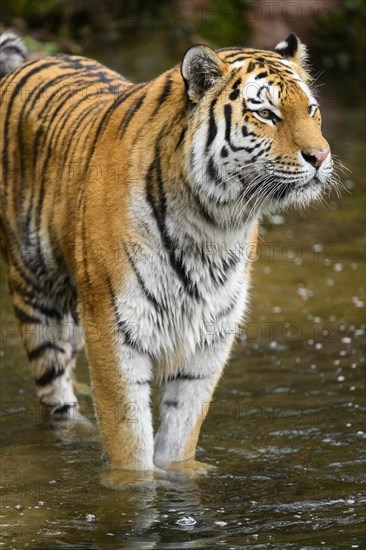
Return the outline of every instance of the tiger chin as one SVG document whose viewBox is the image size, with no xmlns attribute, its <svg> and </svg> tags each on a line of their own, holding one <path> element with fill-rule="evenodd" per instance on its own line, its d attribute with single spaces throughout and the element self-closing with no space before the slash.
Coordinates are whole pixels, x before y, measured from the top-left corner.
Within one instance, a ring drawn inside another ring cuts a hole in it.
<svg viewBox="0 0 366 550">
<path fill-rule="evenodd" d="M 148 83 L 134 84 L 95 61 L 77 56 L 62 55 L 26 62 L 26 49 L 19 38 L 7 31 L 0 38 L 1 109 L 0 144 L 2 168 L 0 186 L 0 240 L 16 317 L 41 403 L 53 416 L 62 416 L 79 407 L 71 381 L 77 353 L 85 341 L 97 418 L 110 469 L 150 470 L 193 458 L 202 423 L 235 338 L 225 327 L 236 327 L 246 313 L 251 266 L 257 240 L 258 222 L 263 213 L 293 206 L 301 207 L 318 198 L 332 185 L 332 160 L 329 145 L 322 135 L 319 105 L 312 91 L 306 60 L 306 48 L 293 33 L 272 51 L 243 48 L 212 49 L 199 44 L 187 50 L 180 64 Z M 150 405 L 150 385 L 154 379 L 161 384 L 160 425 L 154 438 Z M 237 243 L 250 247 L 252 256 L 237 254 Z"/>
</svg>

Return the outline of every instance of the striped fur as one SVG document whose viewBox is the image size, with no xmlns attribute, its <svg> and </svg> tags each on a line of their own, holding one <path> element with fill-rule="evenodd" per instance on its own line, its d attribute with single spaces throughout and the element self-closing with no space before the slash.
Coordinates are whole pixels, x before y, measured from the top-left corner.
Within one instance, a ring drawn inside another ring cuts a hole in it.
<svg viewBox="0 0 366 550">
<path fill-rule="evenodd" d="M 202 421 L 231 348 L 236 327 L 245 312 L 259 217 L 266 211 L 304 204 L 319 197 L 329 184 L 332 167 L 329 146 L 320 133 L 320 112 L 308 85 L 303 46 L 291 36 L 274 51 L 231 48 L 216 52 L 200 45 L 187 51 L 182 63 L 148 83 L 133 84 L 93 60 L 63 54 L 24 64 L 1 80 L 0 151 L 2 162 L 0 189 L 0 241 L 7 268 L 15 312 L 42 403 L 58 414 L 78 404 L 70 382 L 76 354 L 82 345 L 81 328 L 85 337 L 96 409 L 104 445 L 112 468 L 148 469 L 193 457 Z M 155 377 L 161 384 L 161 423 L 154 442 L 150 406 L 150 383 Z"/>
</svg>

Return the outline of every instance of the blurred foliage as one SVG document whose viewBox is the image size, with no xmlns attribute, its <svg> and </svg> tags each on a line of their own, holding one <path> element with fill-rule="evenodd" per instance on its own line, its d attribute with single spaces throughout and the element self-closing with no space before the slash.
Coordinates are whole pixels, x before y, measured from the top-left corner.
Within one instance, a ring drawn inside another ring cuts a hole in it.
<svg viewBox="0 0 366 550">
<path fill-rule="evenodd" d="M 352 104 L 362 104 L 365 100 L 366 73 L 365 68 L 365 37 L 366 15 L 366 0 L 343 0 L 340 8 L 332 14 L 321 18 L 315 37 L 311 42 L 311 46 L 314 53 L 312 57 L 318 67 L 327 69 L 327 80 L 331 81 L 340 96 L 347 102 L 352 98 Z"/>
<path fill-rule="evenodd" d="M 150 41 L 153 49 L 160 40 L 164 49 L 175 59 L 188 45 L 201 41 L 207 41 L 216 47 L 247 43 L 251 32 L 248 11 L 256 0 L 209 0 L 196 3 L 180 0 L 1 0 L 0 13 L 0 31 L 10 27 L 24 35 L 33 37 L 25 39 L 31 51 L 50 53 L 63 52 L 98 56 L 103 48 L 116 49 L 123 47 L 136 54 L 141 55 L 135 48 L 137 43 L 143 43 L 146 49 Z M 306 39 L 312 53 L 312 60 L 318 69 L 327 68 L 327 75 L 333 74 L 338 87 L 348 86 L 347 79 L 339 78 L 339 74 L 351 74 L 355 93 L 365 87 L 365 72 L 364 67 L 366 8 L 366 0 L 342 0 L 337 10 L 330 14 L 320 16 L 317 27 Z"/>
<path fill-rule="evenodd" d="M 320 23 L 318 27 L 316 39 L 312 42 L 312 47 L 322 56 L 324 64 L 329 67 L 349 71 L 360 70 L 360 74 L 364 73 L 365 55 L 365 36 L 366 14 L 366 4 L 365 0 L 343 0 L 341 7 L 331 15 L 321 17 Z"/>
<path fill-rule="evenodd" d="M 127 0 L 123 1 L 107 0 L 1 0 L 0 15 L 0 21 L 4 28 L 11 27 L 24 33 L 31 32 L 34 39 L 43 42 L 52 42 L 60 50 L 75 53 L 95 46 L 99 39 L 114 41 L 120 39 L 121 33 L 125 36 L 141 28 L 160 25 L 163 20 L 168 27 L 170 18 L 167 9 L 162 13 L 169 1 L 165 0 L 158 2 L 154 0 Z"/>
<path fill-rule="evenodd" d="M 248 23 L 247 14 L 248 8 L 254 3 L 253 0 L 212 0 L 205 9 L 202 9 L 198 17 L 196 17 L 197 29 L 203 36 L 214 43 L 215 47 L 224 47 L 230 45 L 238 45 L 245 44 L 247 38 L 250 33 L 250 28 Z"/>
</svg>

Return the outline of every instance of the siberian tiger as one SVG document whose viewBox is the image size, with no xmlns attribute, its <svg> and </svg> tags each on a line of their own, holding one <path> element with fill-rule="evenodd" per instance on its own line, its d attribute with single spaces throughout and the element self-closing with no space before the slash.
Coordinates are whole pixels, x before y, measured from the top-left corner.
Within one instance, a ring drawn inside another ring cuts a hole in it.
<svg viewBox="0 0 366 550">
<path fill-rule="evenodd" d="M 310 203 L 332 185 L 332 161 L 329 145 L 320 132 L 321 118 L 306 65 L 306 48 L 293 33 L 272 51 L 243 48 L 212 49 L 202 44 L 189 48 L 180 64 L 148 83 L 134 84 L 95 61 L 77 56 L 59 55 L 25 63 L 25 47 L 13 33 L 3 33 L 0 46 L 1 99 L 0 147 L 2 167 L 0 187 L 0 237 L 16 316 L 41 403 L 55 416 L 65 414 L 77 404 L 71 377 L 81 340 L 75 337 L 75 327 L 81 325 L 85 336 L 95 407 L 106 454 L 112 469 L 149 470 L 192 458 L 207 408 L 230 353 L 234 336 L 225 327 L 236 326 L 246 312 L 251 261 L 257 237 L 258 221 L 263 213 Z M 150 384 L 154 378 L 161 384 L 160 425 L 154 439 L 150 406 Z"/>
</svg>

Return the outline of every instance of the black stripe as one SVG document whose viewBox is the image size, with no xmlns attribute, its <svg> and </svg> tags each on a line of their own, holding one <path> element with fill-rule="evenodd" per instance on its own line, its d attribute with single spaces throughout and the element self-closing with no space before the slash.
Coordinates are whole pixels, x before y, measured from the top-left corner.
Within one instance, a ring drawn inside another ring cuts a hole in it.
<svg viewBox="0 0 366 550">
<path fill-rule="evenodd" d="M 242 150 L 246 150 L 245 149 L 244 147 L 238 147 L 234 146 L 231 142 L 231 126 L 232 108 L 230 104 L 225 104 L 224 108 L 225 128 L 225 139 L 226 141 L 229 145 L 231 149 L 235 152 Z"/>
<path fill-rule="evenodd" d="M 20 322 L 24 324 L 42 324 L 42 320 L 27 313 L 23 311 L 15 305 L 14 304 L 14 309 L 15 315 Z"/>
<path fill-rule="evenodd" d="M 48 143 L 47 151 L 45 153 L 45 161 L 42 168 L 42 172 L 40 180 L 40 186 L 38 194 L 38 202 L 36 210 L 36 226 L 40 229 L 45 192 L 46 182 L 46 177 L 49 163 L 52 158 L 51 153 L 55 143 L 57 143 L 64 128 L 65 119 L 70 115 L 70 110 L 66 109 L 52 129 L 51 136 L 47 135 Z M 52 114 L 52 119 L 54 119 L 61 109 L 67 103 L 74 93 L 74 89 L 71 89 L 70 93 L 66 95 L 56 109 Z M 42 258 L 42 252 L 40 246 L 40 242 L 38 242 L 38 254 L 41 260 Z M 27 221 L 30 221 L 30 211 L 27 217 Z M 85 102 L 85 95 L 81 100 Z M 73 109 L 77 108 L 74 104 Z"/>
<path fill-rule="evenodd" d="M 117 303 L 117 299 L 113 288 L 111 280 L 108 274 L 106 272 L 105 276 L 108 292 L 115 317 L 116 324 L 119 331 L 123 334 L 125 339 L 124 343 L 128 345 L 132 348 L 140 352 L 143 351 L 142 347 L 138 341 L 133 338 L 127 322 L 121 318 Z"/>
<path fill-rule="evenodd" d="M 11 115 L 13 104 L 19 92 L 25 84 L 31 77 L 45 69 L 55 64 L 55 62 L 51 61 L 38 65 L 26 73 L 17 83 L 10 97 L 7 107 L 4 129 L 4 142 L 2 154 L 3 164 L 3 174 L 4 196 L 3 194 L 4 205 L 7 205 L 7 187 L 9 171 L 9 161 L 8 154 L 11 141 L 9 138 L 9 130 Z"/>
<path fill-rule="evenodd" d="M 187 374 L 183 372 L 180 372 L 175 375 L 172 375 L 167 378 L 167 382 L 178 381 L 176 380 L 187 381 L 193 381 L 202 380 L 207 377 L 197 376 L 196 376 L 189 374 Z"/>
<path fill-rule="evenodd" d="M 243 148 L 249 153 L 252 153 L 254 150 L 263 145 L 264 144 L 260 142 L 258 143 L 252 147 L 247 147 Z"/>
<path fill-rule="evenodd" d="M 67 414 L 71 408 L 74 408 L 74 405 L 65 404 L 53 410 L 52 413 L 53 415 L 62 416 L 66 416 L 66 412 Z"/>
<path fill-rule="evenodd" d="M 179 248 L 177 241 L 169 236 L 167 229 L 165 220 L 166 216 L 167 202 L 166 196 L 164 190 L 160 161 L 160 143 L 163 132 L 163 130 L 157 140 L 155 151 L 155 156 L 154 160 L 151 164 L 146 177 L 146 198 L 152 209 L 152 212 L 156 220 L 161 237 L 162 243 L 167 251 L 171 266 L 178 276 L 182 283 L 187 293 L 196 300 L 199 296 L 197 285 L 191 280 L 185 268 L 183 260 L 183 253 Z"/>
<path fill-rule="evenodd" d="M 169 72 L 162 92 L 158 98 L 157 101 L 157 105 L 154 112 L 155 113 L 157 112 L 169 94 L 172 86 L 171 72 Z"/>
<path fill-rule="evenodd" d="M 29 286 L 36 292 L 40 294 L 44 294 L 44 288 L 37 284 L 34 279 L 30 279 L 33 274 L 27 267 L 26 261 L 27 259 L 22 255 L 21 251 L 18 247 L 18 251 L 20 255 L 20 261 L 15 257 L 14 253 L 9 254 L 9 263 L 17 272 L 20 278 Z M 16 242 L 16 237 L 9 227 L 9 231 L 12 237 L 14 242 Z M 24 268 L 27 268 L 30 274 L 30 277 L 24 270 Z"/>
<path fill-rule="evenodd" d="M 163 405 L 167 406 L 168 407 L 178 408 L 178 401 L 176 400 L 165 400 L 164 402 L 163 400 Z"/>
<path fill-rule="evenodd" d="M 225 137 L 226 141 L 230 144 L 231 140 L 231 121 L 232 109 L 230 105 L 226 104 L 224 107 L 224 111 L 225 123 L 226 124 L 225 129 Z"/>
<path fill-rule="evenodd" d="M 140 90 L 146 84 L 141 84 L 137 85 L 130 85 L 128 90 L 123 93 L 115 99 L 105 112 L 102 117 L 97 128 L 89 156 L 89 161 L 92 159 L 97 143 L 100 138 L 104 132 L 108 121 L 113 112 L 129 97 L 133 94 Z"/>
<path fill-rule="evenodd" d="M 100 106 L 105 104 L 111 101 L 106 98 L 98 102 L 98 101 L 87 106 L 87 108 L 80 112 L 78 118 L 74 121 L 74 125 L 73 129 L 71 133 L 64 136 L 68 138 L 67 143 L 65 139 L 64 156 L 64 160 L 66 165 L 70 152 L 77 150 L 84 150 L 84 142 L 82 148 L 79 141 L 74 139 L 76 133 L 80 130 L 81 135 L 82 134 L 81 123 L 84 122 L 84 126 L 90 124 L 90 119 L 87 118 L 91 112 L 96 109 L 100 109 Z M 95 96 L 100 96 L 99 91 L 84 96 L 72 105 L 72 112 L 76 110 L 83 102 L 88 103 L 89 100 Z M 86 162 L 88 162 L 90 158 L 86 158 Z M 90 134 L 86 133 L 86 135 L 88 138 Z M 72 150 L 72 145 L 74 145 L 74 150 Z"/>
<path fill-rule="evenodd" d="M 44 342 L 29 352 L 28 353 L 28 359 L 31 361 L 37 359 L 41 356 L 47 351 L 49 350 L 53 350 L 61 353 L 65 353 L 64 349 L 56 344 L 52 342 Z"/>
<path fill-rule="evenodd" d="M 60 320 L 62 319 L 62 314 L 57 310 L 53 308 L 49 308 L 38 303 L 37 302 L 37 298 L 33 290 L 29 290 L 23 287 L 17 283 L 11 283 L 11 291 L 15 292 L 23 298 L 24 303 L 39 311 L 44 315 L 48 317 Z"/>
<path fill-rule="evenodd" d="M 18 47 L 14 45 L 3 48 L 5 47 L 3 47 L 5 43 L 0 45 L 0 49 L 4 51 L 2 52 L 7 55 L 10 54 L 14 53 L 20 56 L 23 60 L 27 58 L 26 57 L 23 51 Z"/>
<path fill-rule="evenodd" d="M 251 61 L 250 61 L 246 70 L 246 73 L 249 73 L 256 69 L 256 65 L 255 62 Z"/>
<path fill-rule="evenodd" d="M 175 150 L 178 150 L 182 143 L 184 139 L 187 129 L 187 127 L 184 127 L 181 132 L 179 138 L 179 139 L 175 148 Z"/>
<path fill-rule="evenodd" d="M 238 55 L 243 51 L 242 48 L 235 48 L 235 52 L 234 50 L 233 53 L 226 55 L 225 58 L 226 61 Z M 216 51 L 221 52 L 229 51 L 233 48 L 223 48 Z"/>
<path fill-rule="evenodd" d="M 222 317 L 225 316 L 226 316 L 231 313 L 237 304 L 238 302 L 237 303 L 239 296 L 240 293 L 237 293 L 234 297 L 234 298 L 227 306 L 223 308 L 215 315 L 215 319 L 218 320 Z"/>
<path fill-rule="evenodd" d="M 162 307 L 150 290 L 146 286 L 145 282 L 137 268 L 135 263 L 133 259 L 128 250 L 126 245 L 124 245 L 124 249 L 127 256 L 129 262 L 132 268 L 138 282 L 143 292 L 146 297 L 154 306 L 158 311 L 161 311 Z"/>
<path fill-rule="evenodd" d="M 0 50 L 4 48 L 5 47 L 7 43 L 11 42 L 15 42 L 20 39 L 19 38 L 14 36 L 9 36 L 6 40 L 0 43 Z"/>
<path fill-rule="evenodd" d="M 122 119 L 118 132 L 118 133 L 120 140 L 123 136 L 126 130 L 132 119 L 135 115 L 142 105 L 146 96 L 145 92 L 141 97 L 137 99 L 135 103 L 130 106 Z"/>
<path fill-rule="evenodd" d="M 255 76 L 255 80 L 264 78 L 268 76 L 268 75 L 267 71 L 263 71 L 259 73 Z"/>
<path fill-rule="evenodd" d="M 38 151 L 40 147 L 45 146 L 46 140 L 48 141 L 47 151 L 45 153 L 45 160 L 42 169 L 42 173 L 40 177 L 40 187 L 38 193 L 38 198 L 36 210 L 36 226 L 40 228 L 40 223 L 45 190 L 45 183 L 46 174 L 51 157 L 51 152 L 54 144 L 59 136 L 59 134 L 64 128 L 65 119 L 70 115 L 70 111 L 66 110 L 52 128 L 48 127 L 49 132 L 45 131 L 44 127 L 40 126 L 37 131 L 33 143 L 33 159 L 32 168 L 33 174 L 35 174 L 38 157 Z M 63 107 L 74 94 L 74 90 L 71 86 L 71 90 L 63 97 L 61 101 L 52 112 L 50 108 L 55 106 L 54 102 L 46 102 L 44 108 L 48 109 L 47 115 L 51 114 L 50 120 L 54 122 L 56 117 Z M 28 236 L 35 199 L 35 186 L 33 185 L 31 194 L 29 207 L 26 216 L 26 221 L 24 231 Z M 40 260 L 43 259 L 39 241 L 37 249 Z"/>
<path fill-rule="evenodd" d="M 204 205 L 199 196 L 199 195 L 192 190 L 191 193 L 194 200 L 198 209 L 199 213 L 205 221 L 214 226 L 218 225 L 217 224 L 216 220 L 214 218 L 209 212 L 205 205 Z"/>
<path fill-rule="evenodd" d="M 123 335 L 125 339 L 124 343 L 133 348 L 139 351 L 141 351 L 141 347 L 139 343 L 133 336 L 127 322 L 125 320 L 121 319 L 118 322 L 118 329 Z"/>
<path fill-rule="evenodd" d="M 252 162 L 256 161 L 259 158 L 265 153 L 269 151 L 271 149 L 271 145 L 270 143 L 267 147 L 260 151 L 253 157 L 251 159 Z"/>
<path fill-rule="evenodd" d="M 238 89 L 234 90 L 234 91 L 230 93 L 229 98 L 232 101 L 236 101 L 240 94 L 240 91 Z"/>
<path fill-rule="evenodd" d="M 213 159 L 213 157 L 210 157 L 206 165 L 206 169 L 209 176 L 211 180 L 215 182 L 215 183 L 222 184 L 224 191 L 226 188 L 226 182 L 221 176 L 219 172 L 219 170 Z"/>
<path fill-rule="evenodd" d="M 215 138 L 217 134 L 217 127 L 215 119 L 214 109 L 217 102 L 217 98 L 214 98 L 210 105 L 209 114 L 209 125 L 207 139 L 206 147 L 206 151 L 207 151 Z"/>
<path fill-rule="evenodd" d="M 243 137 L 259 137 L 253 132 L 248 131 L 247 125 L 246 127 L 245 124 L 242 128 L 242 133 Z"/>
<path fill-rule="evenodd" d="M 52 365 L 41 377 L 35 379 L 35 382 L 37 386 L 41 386 L 42 387 L 47 385 L 51 383 L 57 378 L 63 375 L 65 371 L 63 367 L 59 366 Z"/>
</svg>

